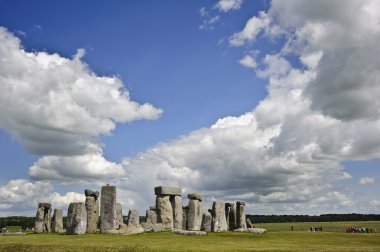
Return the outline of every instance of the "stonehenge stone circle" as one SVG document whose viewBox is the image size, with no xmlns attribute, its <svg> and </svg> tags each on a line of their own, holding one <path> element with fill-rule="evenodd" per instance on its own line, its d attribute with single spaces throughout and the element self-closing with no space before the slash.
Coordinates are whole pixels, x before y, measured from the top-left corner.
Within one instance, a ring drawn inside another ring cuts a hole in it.
<svg viewBox="0 0 380 252">
<path fill-rule="evenodd" d="M 102 187 L 101 192 L 101 210 L 100 208 L 101 222 L 100 229 L 102 233 L 113 230 L 116 230 L 118 227 L 116 208 L 116 186 L 107 185 Z"/>
<path fill-rule="evenodd" d="M 39 202 L 38 207 L 36 214 L 35 224 L 35 228 L 34 232 L 37 233 L 47 233 L 51 232 L 51 204 L 49 203 L 40 203 Z"/>
<path fill-rule="evenodd" d="M 204 212 L 202 216 L 201 231 L 210 232 L 211 232 L 212 216 L 210 212 Z"/>
<path fill-rule="evenodd" d="M 214 232 L 223 232 L 228 230 L 227 225 L 225 213 L 225 206 L 224 202 L 218 202 L 214 201 L 212 207 L 212 220 L 211 231 Z"/>
<path fill-rule="evenodd" d="M 86 201 L 85 199 L 85 204 L 87 215 L 87 221 L 86 232 L 89 233 L 93 233 L 97 232 L 97 229 L 99 217 L 99 203 L 98 199 L 99 197 L 99 193 L 100 192 L 87 189 L 85 191 Z"/>
<path fill-rule="evenodd" d="M 187 222 L 188 230 L 193 231 L 198 231 L 201 229 L 202 217 L 202 203 L 200 195 L 196 193 L 190 193 L 192 194 L 188 194 L 189 201 L 188 208 Z"/>
<path fill-rule="evenodd" d="M 128 226 L 134 225 L 132 226 L 138 226 L 140 224 L 139 221 L 139 211 L 137 210 L 129 210 L 128 217 Z"/>
<path fill-rule="evenodd" d="M 162 224 L 164 229 L 168 230 L 177 229 L 182 229 L 183 216 L 182 209 L 182 198 L 181 196 L 182 192 L 182 188 L 172 187 L 159 186 L 154 188 L 156 196 L 156 206 L 157 222 Z"/>
<path fill-rule="evenodd" d="M 102 233 L 117 234 L 135 234 L 144 232 L 158 232 L 170 230 L 174 233 L 185 235 L 203 235 L 207 232 L 224 232 L 229 230 L 236 232 L 253 232 L 262 233 L 266 231 L 265 229 L 258 229 L 253 227 L 251 220 L 246 218 L 245 208 L 246 204 L 243 200 L 235 203 L 214 201 L 211 208 L 207 212 L 203 212 L 202 205 L 202 196 L 198 193 L 189 193 L 187 196 L 189 200 L 187 207 L 182 204 L 182 188 L 161 186 L 155 187 L 154 190 L 156 197 L 155 206 L 150 206 L 146 213 L 146 217 L 145 221 L 140 223 L 139 211 L 134 209 L 129 210 L 128 215 L 127 226 L 124 222 L 121 203 L 116 203 L 116 186 L 107 185 L 101 187 L 101 193 L 86 188 L 85 193 L 86 198 L 84 203 L 70 203 L 67 213 L 66 228 L 66 234 L 74 235 L 97 232 L 99 217 L 100 216 L 100 230 Z M 35 223 L 35 233 L 64 232 L 63 225 L 62 209 L 54 209 L 53 219 L 51 216 L 52 208 L 50 203 L 39 203 L 36 214 Z"/>
<path fill-rule="evenodd" d="M 87 221 L 87 215 L 86 208 L 84 203 L 70 203 L 67 214 L 66 231 L 67 234 L 72 235 L 77 235 L 84 234 L 86 233 Z"/>
<path fill-rule="evenodd" d="M 246 221 L 245 206 L 245 202 L 243 201 L 237 201 L 236 206 L 236 228 L 240 228 L 247 229 Z"/>
<path fill-rule="evenodd" d="M 63 210 L 61 209 L 54 209 L 53 216 L 51 224 L 52 230 L 52 232 L 56 233 L 60 233 L 64 231 L 63 228 Z"/>
</svg>

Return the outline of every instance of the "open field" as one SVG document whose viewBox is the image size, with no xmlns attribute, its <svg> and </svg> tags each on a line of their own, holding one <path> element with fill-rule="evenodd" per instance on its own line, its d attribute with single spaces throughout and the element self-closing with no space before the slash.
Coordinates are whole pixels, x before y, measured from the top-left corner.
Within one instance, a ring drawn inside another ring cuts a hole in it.
<svg viewBox="0 0 380 252">
<path fill-rule="evenodd" d="M 271 223 L 253 224 L 258 227 L 267 229 L 269 231 L 274 232 L 291 231 L 291 226 L 293 226 L 294 231 L 308 231 L 311 226 L 316 227 L 322 227 L 324 232 L 341 232 L 346 233 L 346 228 L 351 226 L 356 227 L 362 227 L 371 228 L 376 231 L 380 233 L 380 221 L 360 221 L 356 222 L 305 222 L 283 223 Z"/>
<path fill-rule="evenodd" d="M 133 235 L 129 236 L 115 235 L 97 234 L 78 236 L 71 236 L 55 234 L 30 234 L 23 236 L 0 236 L 0 251 L 103 251 L 312 251 L 380 251 L 380 233 L 366 234 L 349 234 L 341 232 L 316 232 L 298 231 L 294 232 L 281 230 L 286 226 L 290 228 L 291 224 L 308 227 L 310 223 L 279 223 L 277 224 L 268 224 L 256 225 L 259 227 L 267 227 L 269 232 L 265 234 L 235 233 L 210 233 L 205 236 L 196 236 L 198 237 L 176 235 L 169 232 L 155 233 L 147 233 L 140 235 Z M 349 223 L 330 223 L 330 227 L 346 226 Z M 362 222 L 352 222 L 353 226 L 361 226 Z M 380 222 L 372 222 L 373 225 L 379 227 Z"/>
</svg>

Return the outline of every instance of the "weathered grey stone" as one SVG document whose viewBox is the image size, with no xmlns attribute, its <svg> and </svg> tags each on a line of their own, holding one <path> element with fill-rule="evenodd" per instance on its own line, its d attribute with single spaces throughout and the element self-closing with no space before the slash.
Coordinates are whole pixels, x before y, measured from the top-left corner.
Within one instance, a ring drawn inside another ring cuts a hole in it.
<svg viewBox="0 0 380 252">
<path fill-rule="evenodd" d="M 37 213 L 36 211 L 35 228 L 35 233 L 47 233 L 51 232 L 51 204 L 49 203 L 39 203 L 38 206 Z"/>
<path fill-rule="evenodd" d="M 139 211 L 134 209 L 133 210 L 129 210 L 128 217 L 128 226 L 132 225 L 134 226 L 138 226 L 140 224 L 139 221 Z"/>
<path fill-rule="evenodd" d="M 211 228 L 212 232 L 223 232 L 228 230 L 226 221 L 225 212 L 225 206 L 224 202 L 213 202 L 212 211 L 212 224 Z"/>
<path fill-rule="evenodd" d="M 173 228 L 176 229 L 182 229 L 183 220 L 182 203 L 182 197 L 177 195 L 175 196 L 170 196 L 170 201 L 172 206 L 173 212 Z"/>
<path fill-rule="evenodd" d="M 127 235 L 140 234 L 144 233 L 144 228 L 140 225 L 131 225 L 127 227 L 126 232 L 123 232 L 123 235 Z"/>
<path fill-rule="evenodd" d="M 170 200 L 170 196 L 158 195 L 156 197 L 156 205 L 157 221 L 158 223 L 162 223 L 164 229 L 169 230 L 173 229 L 173 211 L 172 206 Z"/>
<path fill-rule="evenodd" d="M 153 227 L 152 229 L 153 224 L 149 224 L 146 222 L 141 222 L 140 224 L 144 230 L 144 232 L 148 232 L 152 231 Z"/>
<path fill-rule="evenodd" d="M 102 187 L 101 192 L 101 210 L 100 208 L 101 222 L 100 229 L 103 234 L 104 231 L 104 233 L 108 230 L 115 230 L 119 227 L 118 226 L 116 211 L 116 187 L 114 186 L 107 185 Z"/>
<path fill-rule="evenodd" d="M 183 219 L 182 228 L 183 230 L 187 230 L 188 228 L 188 223 L 187 218 L 188 220 L 187 216 L 188 218 L 188 206 L 184 206 L 182 207 L 183 215 Z"/>
<path fill-rule="evenodd" d="M 155 210 L 147 210 L 146 213 L 146 223 L 149 224 L 156 224 L 157 222 L 157 215 Z"/>
<path fill-rule="evenodd" d="M 86 197 L 85 204 L 87 215 L 87 221 L 86 232 L 89 233 L 96 233 L 97 231 L 98 222 L 99 218 L 99 203 L 98 199 L 99 195 L 99 192 L 87 189 L 86 188 L 85 193 Z"/>
<path fill-rule="evenodd" d="M 70 235 L 77 235 L 84 234 L 86 233 L 87 219 L 87 215 L 86 208 L 84 203 L 70 203 L 68 210 L 67 216 L 66 229 L 66 233 Z"/>
<path fill-rule="evenodd" d="M 88 189 L 85 189 L 85 194 L 86 198 L 88 196 L 95 197 L 97 200 L 99 197 L 99 192 L 97 191 L 92 190 Z"/>
<path fill-rule="evenodd" d="M 201 227 L 202 217 L 202 202 L 198 200 L 194 199 L 190 199 L 189 202 L 188 209 L 189 207 L 187 219 L 188 230 L 193 231 L 199 231 Z"/>
<path fill-rule="evenodd" d="M 61 209 L 54 209 L 52 221 L 52 232 L 56 233 L 60 233 L 64 231 L 63 226 L 63 210 Z"/>
<path fill-rule="evenodd" d="M 120 228 L 125 225 L 123 219 L 122 207 L 121 203 L 116 203 L 116 208 L 117 224 L 117 228 Z"/>
<path fill-rule="evenodd" d="M 207 234 L 206 232 L 202 231 L 196 231 L 180 230 L 174 230 L 173 233 L 181 235 L 197 236 L 202 236 Z"/>
<path fill-rule="evenodd" d="M 156 206 L 154 205 L 155 206 L 150 206 L 150 207 L 149 211 L 150 210 L 156 211 Z"/>
<path fill-rule="evenodd" d="M 159 186 L 154 188 L 155 194 L 156 195 L 162 195 L 169 196 L 167 195 L 177 196 L 181 196 L 182 192 L 182 188 L 172 187 L 163 186 Z"/>
<path fill-rule="evenodd" d="M 49 203 L 40 203 L 39 202 L 38 207 L 43 207 L 47 209 L 51 209 L 51 204 Z"/>
<path fill-rule="evenodd" d="M 246 222 L 245 206 L 245 202 L 241 201 L 237 201 L 236 206 L 236 228 L 240 228 L 247 229 Z"/>
<path fill-rule="evenodd" d="M 162 223 L 155 223 L 157 224 L 153 224 L 152 229 L 153 232 L 159 232 L 163 231 L 163 227 Z"/>
<path fill-rule="evenodd" d="M 247 229 L 241 228 L 236 228 L 238 229 L 234 229 L 233 232 L 247 232 Z"/>
<path fill-rule="evenodd" d="M 248 218 L 247 217 L 246 224 L 247 224 L 247 228 L 254 228 L 254 227 L 250 219 Z"/>
<path fill-rule="evenodd" d="M 210 212 L 204 212 L 202 216 L 201 231 L 210 232 L 211 232 L 212 216 Z"/>
<path fill-rule="evenodd" d="M 229 220 L 230 210 L 231 204 L 229 203 L 225 203 L 225 211 L 226 221 L 228 229 L 229 230 L 230 230 L 229 227 Z"/>
<path fill-rule="evenodd" d="M 192 193 L 188 194 L 188 199 L 192 199 L 202 201 L 201 196 L 199 193 L 193 192 L 195 193 Z"/>
<path fill-rule="evenodd" d="M 268 231 L 266 229 L 258 228 L 248 228 L 247 231 L 251 233 L 265 233 Z"/>
<path fill-rule="evenodd" d="M 236 229 L 236 211 L 235 204 L 231 203 L 230 202 L 229 214 L 228 218 L 229 220 L 228 224 L 229 226 L 229 230 L 231 230 L 231 231 L 235 229 Z"/>
</svg>

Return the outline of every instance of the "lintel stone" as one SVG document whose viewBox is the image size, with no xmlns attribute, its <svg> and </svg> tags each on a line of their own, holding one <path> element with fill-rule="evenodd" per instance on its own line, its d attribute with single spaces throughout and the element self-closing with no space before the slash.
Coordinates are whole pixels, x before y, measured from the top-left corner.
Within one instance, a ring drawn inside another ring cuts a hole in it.
<svg viewBox="0 0 380 252">
<path fill-rule="evenodd" d="M 159 186 L 154 188 L 155 194 L 156 195 L 160 195 L 181 196 L 182 192 L 182 188 L 175 187 Z"/>
</svg>

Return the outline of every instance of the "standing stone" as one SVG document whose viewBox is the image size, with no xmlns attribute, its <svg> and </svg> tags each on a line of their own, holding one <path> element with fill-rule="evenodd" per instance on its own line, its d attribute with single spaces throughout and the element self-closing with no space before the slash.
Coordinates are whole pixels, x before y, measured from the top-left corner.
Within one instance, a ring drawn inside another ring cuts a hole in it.
<svg viewBox="0 0 380 252">
<path fill-rule="evenodd" d="M 225 213 L 227 226 L 230 231 L 229 219 L 231 208 L 231 203 L 227 202 L 229 203 L 225 203 Z"/>
<path fill-rule="evenodd" d="M 182 207 L 183 213 L 183 217 L 182 230 L 188 230 L 188 206 L 184 206 Z"/>
<path fill-rule="evenodd" d="M 201 231 L 210 232 L 211 232 L 212 216 L 210 212 L 204 212 L 202 216 L 202 218 Z"/>
<path fill-rule="evenodd" d="M 35 228 L 35 233 L 47 233 L 51 232 L 51 204 L 49 203 L 39 203 L 38 206 L 37 213 L 36 211 Z"/>
<path fill-rule="evenodd" d="M 171 229 L 175 228 L 181 229 L 183 224 L 182 201 L 181 195 L 182 193 L 182 188 L 172 187 L 159 186 L 154 188 L 156 196 L 156 206 L 157 222 L 162 224 L 164 229 L 169 230 L 167 229 L 173 230 Z"/>
<path fill-rule="evenodd" d="M 200 195 L 196 193 L 191 193 L 193 194 L 188 194 L 189 201 L 188 210 L 189 208 L 188 213 L 187 220 L 188 230 L 193 231 L 199 231 L 201 227 L 202 219 L 202 208 L 201 197 Z"/>
<path fill-rule="evenodd" d="M 70 235 L 77 235 L 84 234 L 86 233 L 87 221 L 87 215 L 86 208 L 84 203 L 70 203 L 68 210 L 67 216 L 66 229 L 66 233 Z"/>
<path fill-rule="evenodd" d="M 54 209 L 52 221 L 52 232 L 56 233 L 60 233 L 63 232 L 63 210 L 61 209 Z"/>
<path fill-rule="evenodd" d="M 152 210 L 150 209 L 146 211 L 146 223 L 150 225 L 151 224 L 157 224 L 157 215 L 155 210 Z"/>
<path fill-rule="evenodd" d="M 248 229 L 247 228 L 246 221 L 245 206 L 245 202 L 241 201 L 237 201 L 236 206 L 236 228 Z"/>
<path fill-rule="evenodd" d="M 116 203 L 116 208 L 117 224 L 117 229 L 121 228 L 119 227 L 125 226 L 123 219 L 122 206 L 122 204 L 120 203 Z"/>
<path fill-rule="evenodd" d="M 247 228 L 254 228 L 254 227 L 250 219 L 248 218 L 247 217 L 246 224 L 247 224 Z"/>
<path fill-rule="evenodd" d="M 139 211 L 134 209 L 135 210 L 129 210 L 128 217 L 128 226 L 138 226 L 140 224 L 139 221 Z"/>
<path fill-rule="evenodd" d="M 170 196 L 170 200 L 173 210 L 173 218 L 174 224 L 173 222 L 174 229 L 182 229 L 183 221 L 182 202 L 182 197 L 177 195 L 173 196 Z"/>
<path fill-rule="evenodd" d="M 228 230 L 226 221 L 225 212 L 225 206 L 224 202 L 213 202 L 212 211 L 212 221 L 211 230 L 214 232 L 223 232 Z"/>
<path fill-rule="evenodd" d="M 173 211 L 170 200 L 170 196 L 157 195 L 156 200 L 156 205 L 157 219 L 158 223 L 162 223 L 163 227 L 163 229 L 173 229 Z"/>
<path fill-rule="evenodd" d="M 229 230 L 233 231 L 234 230 L 237 228 L 236 225 L 236 210 L 235 205 L 234 203 L 230 203 L 230 209 L 228 218 L 229 220 Z"/>
<path fill-rule="evenodd" d="M 101 222 L 100 229 L 102 233 L 104 233 L 108 231 L 116 230 L 118 226 L 117 220 L 116 209 L 116 187 L 114 186 L 107 185 L 102 187 L 101 192 L 101 210 L 100 208 Z"/>
<path fill-rule="evenodd" d="M 86 189 L 85 192 L 86 199 L 85 204 L 87 215 L 87 221 L 86 232 L 89 233 L 96 233 L 97 231 L 98 222 L 99 218 L 99 202 L 98 200 L 99 196 L 99 192 Z"/>
</svg>

